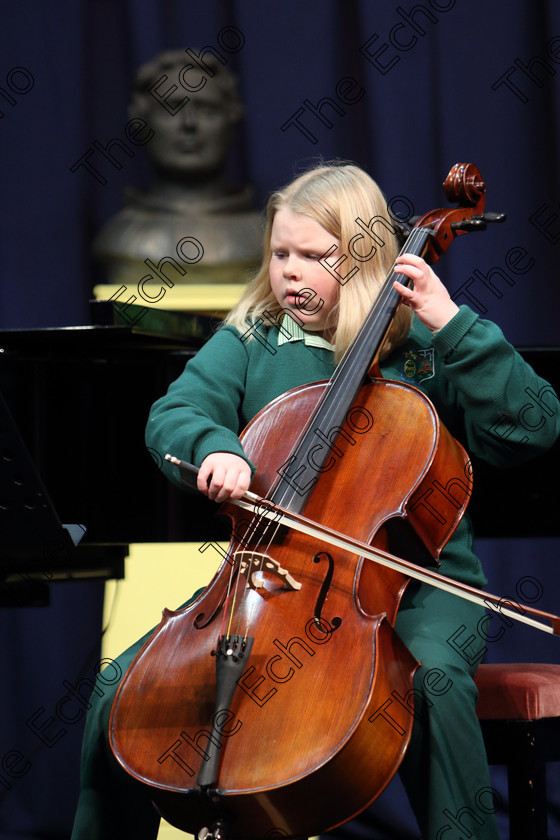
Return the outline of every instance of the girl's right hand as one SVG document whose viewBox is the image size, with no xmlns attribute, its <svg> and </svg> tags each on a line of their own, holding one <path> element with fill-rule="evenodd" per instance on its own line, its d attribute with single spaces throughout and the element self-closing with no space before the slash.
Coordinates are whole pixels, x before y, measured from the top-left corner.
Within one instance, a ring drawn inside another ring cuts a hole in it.
<svg viewBox="0 0 560 840">
<path fill-rule="evenodd" d="M 197 484 L 198 490 L 206 495 L 213 501 L 222 502 L 228 499 L 240 499 L 249 487 L 251 480 L 251 469 L 248 463 L 242 458 L 232 453 L 216 452 L 206 457 L 202 463 L 198 473 Z"/>
</svg>

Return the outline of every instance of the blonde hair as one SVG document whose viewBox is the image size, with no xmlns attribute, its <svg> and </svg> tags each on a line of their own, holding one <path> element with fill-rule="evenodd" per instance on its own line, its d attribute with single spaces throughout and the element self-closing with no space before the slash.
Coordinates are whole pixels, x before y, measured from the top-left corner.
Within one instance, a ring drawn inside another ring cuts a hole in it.
<svg viewBox="0 0 560 840">
<path fill-rule="evenodd" d="M 353 269 L 359 269 L 340 287 L 339 300 L 332 313 L 334 330 L 332 340 L 335 347 L 335 362 L 337 363 L 357 333 L 393 264 L 399 250 L 395 225 L 388 213 L 385 198 L 375 181 L 360 168 L 352 164 L 329 163 L 314 168 L 302 174 L 286 187 L 272 194 L 268 202 L 262 266 L 225 322 L 245 333 L 266 311 L 273 316 L 282 311 L 272 291 L 269 276 L 269 266 L 272 254 L 270 244 L 272 226 L 277 210 L 285 208 L 314 220 L 341 243 L 341 251 L 347 258 L 337 267 L 341 277 L 347 277 Z M 384 358 L 407 337 L 412 319 L 412 310 L 408 307 L 400 305 L 382 344 L 380 358 Z M 359 218 L 365 226 L 376 220 L 375 232 L 377 247 L 370 258 L 356 258 L 354 249 L 350 248 L 351 240 L 359 238 L 365 254 L 368 247 L 368 237 L 360 238 L 361 229 L 356 222 Z"/>
</svg>

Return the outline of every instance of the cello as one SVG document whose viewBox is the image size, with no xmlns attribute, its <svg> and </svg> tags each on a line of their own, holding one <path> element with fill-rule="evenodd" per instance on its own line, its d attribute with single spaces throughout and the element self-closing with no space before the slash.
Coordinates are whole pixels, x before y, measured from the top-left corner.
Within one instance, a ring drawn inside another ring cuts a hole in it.
<svg viewBox="0 0 560 840">
<path fill-rule="evenodd" d="M 392 627 L 408 578 L 405 571 L 369 563 L 368 546 L 379 556 L 398 539 L 408 550 L 437 559 L 465 510 L 470 493 L 467 455 L 440 423 L 430 401 L 413 387 L 381 379 L 373 363 L 399 300 L 391 273 L 358 335 L 328 383 L 313 383 L 280 396 L 253 419 L 242 436 L 245 453 L 260 466 L 252 486 L 261 499 L 249 519 L 238 520 L 232 505 L 225 506 L 236 526 L 228 554 L 206 591 L 183 611 L 165 611 L 161 623 L 127 672 L 115 700 L 110 727 L 111 746 L 117 759 L 132 776 L 150 786 L 153 801 L 166 820 L 186 831 L 259 839 L 275 832 L 298 837 L 325 831 L 359 813 L 384 789 L 404 756 L 413 720 L 409 715 L 406 731 L 393 733 L 374 725 L 392 692 L 408 695 L 417 664 Z M 475 166 L 456 165 L 445 182 L 447 196 L 464 204 L 456 210 L 433 211 L 408 235 L 405 251 L 436 259 L 457 235 L 497 220 L 484 212 L 484 185 Z M 328 533 L 327 542 L 287 525 L 286 515 Z M 447 489 L 435 517 L 425 498 L 435 482 Z M 369 489 L 355 480 L 367 462 Z M 347 545 L 337 545 L 332 531 L 343 532 Z"/>
</svg>

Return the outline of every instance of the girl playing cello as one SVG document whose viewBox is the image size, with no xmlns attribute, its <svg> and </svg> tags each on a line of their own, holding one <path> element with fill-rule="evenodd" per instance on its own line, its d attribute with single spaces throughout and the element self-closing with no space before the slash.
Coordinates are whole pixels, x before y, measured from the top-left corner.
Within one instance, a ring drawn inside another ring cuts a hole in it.
<svg viewBox="0 0 560 840">
<path fill-rule="evenodd" d="M 496 466 L 510 466 L 515 459 L 524 460 L 550 447 L 560 432 L 559 412 L 520 445 L 526 431 L 515 427 L 504 441 L 502 416 L 517 417 L 529 387 L 537 394 L 546 385 L 505 339 L 499 328 L 464 306 L 458 307 L 424 259 L 407 253 L 399 257 L 396 232 L 376 182 L 355 165 L 332 165 L 313 168 L 270 197 L 262 268 L 220 330 L 205 345 L 151 411 L 146 437 L 149 447 L 161 453 L 170 452 L 199 467 L 198 489 L 216 502 L 240 498 L 249 487 L 256 466 L 247 459 L 238 435 L 256 413 L 280 394 L 306 383 L 329 378 L 360 326 L 391 268 L 413 281 L 413 288 L 394 283 L 405 305 L 399 307 L 382 346 L 379 362 L 383 378 L 411 382 L 428 396 L 445 426 L 473 454 Z M 474 805 L 477 794 L 490 786 L 485 750 L 475 710 L 477 693 L 472 677 L 476 668 L 447 641 L 460 624 L 474 628 L 484 612 L 481 607 L 419 583 L 410 582 L 401 602 L 394 627 L 420 665 L 414 677 L 417 698 L 411 740 L 399 771 L 425 840 L 432 840 L 459 823 L 467 835 L 482 840 L 495 840 L 498 836 L 491 809 L 482 812 Z M 111 756 L 107 741 L 108 720 L 112 699 L 106 688 L 102 698 L 94 692 L 84 740 L 81 795 L 72 838 L 76 840 L 133 836 L 138 840 L 157 837 L 158 818 L 143 787 L 128 777 Z M 472 548 L 472 534 L 468 516 L 464 516 L 440 556 L 446 576 L 480 588 L 487 581 Z M 383 219 L 381 246 L 369 249 L 363 236 L 357 246 L 356 220 Z M 143 643 L 144 638 L 117 660 L 124 671 Z M 429 696 L 424 681 L 428 673 L 440 675 Z M 162 468 L 171 480 L 179 483 L 176 468 L 166 462 Z"/>
</svg>

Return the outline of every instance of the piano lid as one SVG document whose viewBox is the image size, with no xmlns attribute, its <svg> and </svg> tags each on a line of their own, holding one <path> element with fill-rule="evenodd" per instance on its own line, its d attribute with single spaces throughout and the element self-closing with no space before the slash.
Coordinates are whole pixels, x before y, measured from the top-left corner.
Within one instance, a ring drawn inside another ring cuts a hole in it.
<svg viewBox="0 0 560 840">
<path fill-rule="evenodd" d="M 0 353 L 9 350 L 27 351 L 31 353 L 40 351 L 61 352 L 73 346 L 83 351 L 94 351 L 98 348 L 136 348 L 147 347 L 151 349 L 199 349 L 220 325 L 220 319 L 194 313 L 169 311 L 129 304 L 123 305 L 116 302 L 91 300 L 90 305 L 91 325 L 85 325 L 45 328 L 0 330 Z"/>
</svg>

